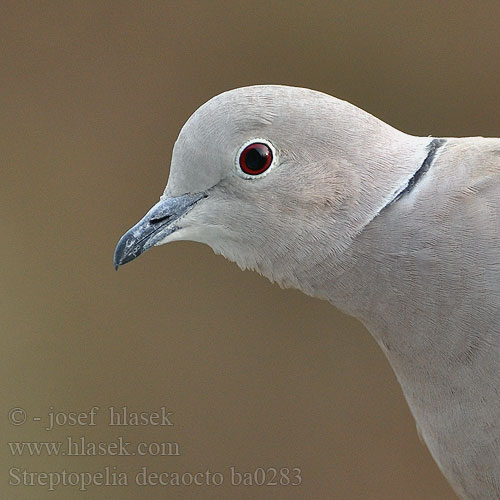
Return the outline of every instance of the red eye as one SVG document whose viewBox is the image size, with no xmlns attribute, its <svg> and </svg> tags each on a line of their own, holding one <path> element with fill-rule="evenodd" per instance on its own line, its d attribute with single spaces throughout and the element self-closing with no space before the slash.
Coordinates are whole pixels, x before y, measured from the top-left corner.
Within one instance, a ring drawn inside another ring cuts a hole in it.
<svg viewBox="0 0 500 500">
<path fill-rule="evenodd" d="M 241 153 L 239 159 L 239 164 L 242 171 L 249 175 L 258 175 L 266 171 L 271 166 L 273 159 L 272 149 L 267 144 L 256 142 L 245 147 Z"/>
</svg>

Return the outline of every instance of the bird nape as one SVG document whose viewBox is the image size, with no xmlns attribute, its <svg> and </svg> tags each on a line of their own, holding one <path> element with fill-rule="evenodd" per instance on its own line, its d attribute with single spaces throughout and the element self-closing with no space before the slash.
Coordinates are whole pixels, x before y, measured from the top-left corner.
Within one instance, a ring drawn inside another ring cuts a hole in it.
<svg viewBox="0 0 500 500">
<path fill-rule="evenodd" d="M 361 320 L 380 345 L 395 372 L 423 438 L 441 470 L 462 500 L 499 500 L 500 489 L 500 138 L 439 138 L 411 136 L 397 130 L 351 104 L 314 90 L 275 85 L 262 85 L 236 89 L 218 95 L 200 107 L 186 122 L 175 144 L 167 187 L 159 202 L 120 241 L 113 256 L 116 268 L 136 258 L 150 247 L 181 239 L 202 242 L 243 268 L 254 269 L 274 281 L 326 300 Z"/>
</svg>

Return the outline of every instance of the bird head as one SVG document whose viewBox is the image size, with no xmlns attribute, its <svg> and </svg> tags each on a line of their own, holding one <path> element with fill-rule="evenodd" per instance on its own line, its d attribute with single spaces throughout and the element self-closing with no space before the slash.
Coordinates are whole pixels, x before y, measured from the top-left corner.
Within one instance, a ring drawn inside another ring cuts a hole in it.
<svg viewBox="0 0 500 500">
<path fill-rule="evenodd" d="M 242 268 L 254 269 L 285 286 L 295 286 L 300 276 L 312 272 L 327 259 L 335 258 L 391 198 L 400 185 L 404 167 L 416 152 L 411 148 L 402 148 L 400 143 L 411 138 L 349 103 L 312 90 L 276 85 L 262 85 L 235 89 L 216 96 L 200 107 L 185 123 L 174 146 L 168 183 L 160 201 L 131 229 L 120 239 L 115 252 L 115 267 L 131 261 L 150 247 L 177 240 L 190 240 L 207 244 L 216 252 L 235 262 Z M 405 150 L 406 162 L 399 156 Z"/>
</svg>

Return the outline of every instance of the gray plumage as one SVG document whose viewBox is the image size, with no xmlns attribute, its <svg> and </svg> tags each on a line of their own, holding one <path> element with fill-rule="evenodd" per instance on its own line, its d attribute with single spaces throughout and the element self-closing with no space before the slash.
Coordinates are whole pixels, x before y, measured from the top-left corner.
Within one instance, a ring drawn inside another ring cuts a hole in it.
<svg viewBox="0 0 500 500">
<path fill-rule="evenodd" d="M 351 104 L 312 90 L 270 85 L 241 88 L 221 94 L 200 107 L 185 124 L 174 147 L 168 185 L 159 203 L 119 241 L 115 255 L 115 266 L 132 260 L 151 246 L 179 239 L 203 242 L 243 268 L 251 268 L 283 286 L 297 288 L 310 295 L 325 299 L 363 322 L 381 346 L 397 376 L 422 437 L 442 471 L 463 500 L 497 500 L 500 493 L 500 138 L 449 138 L 442 140 L 406 135 Z M 273 149 L 273 164 L 263 175 L 246 176 L 237 161 L 242 147 L 254 141 L 269 144 Z"/>
</svg>

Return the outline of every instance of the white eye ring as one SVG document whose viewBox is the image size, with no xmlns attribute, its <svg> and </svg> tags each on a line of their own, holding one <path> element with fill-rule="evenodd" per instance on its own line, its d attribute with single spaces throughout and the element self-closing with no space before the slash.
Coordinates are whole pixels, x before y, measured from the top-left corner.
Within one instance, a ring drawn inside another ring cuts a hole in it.
<svg viewBox="0 0 500 500">
<path fill-rule="evenodd" d="M 239 149 L 234 162 L 236 171 L 240 176 L 246 179 L 257 179 L 263 177 L 268 174 L 273 167 L 278 163 L 277 153 L 275 148 L 267 139 L 259 138 L 254 138 L 245 142 Z"/>
</svg>

